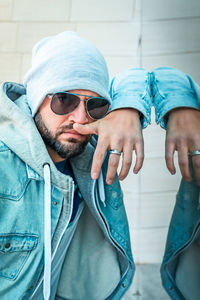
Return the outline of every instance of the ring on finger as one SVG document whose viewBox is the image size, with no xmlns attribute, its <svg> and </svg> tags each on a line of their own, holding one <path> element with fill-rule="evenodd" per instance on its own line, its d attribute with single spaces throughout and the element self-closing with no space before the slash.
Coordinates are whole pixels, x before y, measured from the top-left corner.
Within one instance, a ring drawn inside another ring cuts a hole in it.
<svg viewBox="0 0 200 300">
<path fill-rule="evenodd" d="M 123 153 L 121 151 L 114 149 L 112 149 L 108 151 L 112 154 L 122 155 L 121 154 Z"/>
<path fill-rule="evenodd" d="M 200 155 L 200 150 L 195 150 L 188 153 L 190 156 Z"/>
</svg>

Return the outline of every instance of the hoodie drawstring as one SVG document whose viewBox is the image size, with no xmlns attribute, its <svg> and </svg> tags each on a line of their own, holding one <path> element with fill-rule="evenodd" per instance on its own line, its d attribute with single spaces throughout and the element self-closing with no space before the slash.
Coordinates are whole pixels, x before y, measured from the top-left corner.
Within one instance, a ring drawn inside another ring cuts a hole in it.
<svg viewBox="0 0 200 300">
<path fill-rule="evenodd" d="M 105 208 L 106 206 L 105 197 L 104 184 L 102 170 L 99 175 L 98 183 L 98 187 L 100 199 L 104 206 Z"/>
<path fill-rule="evenodd" d="M 51 190 L 50 171 L 50 167 L 48 163 L 43 164 L 44 180 L 44 195 L 45 199 L 44 208 L 44 274 L 43 291 L 43 295 L 45 300 L 49 300 L 50 296 L 51 286 Z"/>
</svg>

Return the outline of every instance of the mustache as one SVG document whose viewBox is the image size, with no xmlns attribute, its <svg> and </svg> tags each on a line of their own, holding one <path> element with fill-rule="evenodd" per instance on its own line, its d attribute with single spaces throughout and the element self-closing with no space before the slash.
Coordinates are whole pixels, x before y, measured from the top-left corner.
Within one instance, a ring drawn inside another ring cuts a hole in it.
<svg viewBox="0 0 200 300">
<path fill-rule="evenodd" d="M 67 131 L 68 130 L 74 129 L 73 128 L 73 123 L 69 123 L 71 124 L 65 125 L 60 126 L 60 127 L 56 133 L 55 136 L 55 138 L 58 138 L 60 134 L 61 134 Z"/>
<path fill-rule="evenodd" d="M 57 133 L 60 134 L 68 130 L 74 129 L 73 128 L 73 124 L 75 123 L 71 123 L 67 125 L 63 125 L 61 126 L 60 127 Z"/>
<path fill-rule="evenodd" d="M 69 124 L 60 126 L 58 130 L 57 131 L 55 138 L 58 138 L 59 135 L 63 133 L 64 133 L 69 130 L 73 130 L 75 131 L 73 127 L 73 124 L 75 123 L 71 123 Z M 89 138 L 92 136 L 89 134 L 84 134 L 83 136 L 87 137 L 85 138 Z M 78 131 L 77 133 L 79 134 Z M 80 135 L 82 135 L 81 133 Z"/>
</svg>

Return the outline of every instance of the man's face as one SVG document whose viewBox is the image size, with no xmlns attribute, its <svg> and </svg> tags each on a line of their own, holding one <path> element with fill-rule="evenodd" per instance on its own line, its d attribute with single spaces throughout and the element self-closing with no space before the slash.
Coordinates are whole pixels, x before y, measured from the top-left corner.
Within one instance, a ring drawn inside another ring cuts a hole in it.
<svg viewBox="0 0 200 300">
<path fill-rule="evenodd" d="M 85 102 L 81 101 L 79 105 L 73 112 L 66 115 L 58 115 L 53 112 L 50 107 L 50 98 L 46 96 L 38 111 L 35 116 L 35 122 L 38 129 L 46 145 L 50 155 L 53 161 L 56 162 L 75 156 L 81 153 L 84 149 L 91 137 L 91 135 L 82 135 L 73 129 L 73 124 L 76 123 L 83 124 L 87 124 L 95 121 L 87 115 L 85 108 Z M 68 92 L 84 95 L 93 96 L 100 96 L 92 91 L 84 90 L 72 90 Z M 82 99 L 87 99 L 87 97 L 83 96 L 78 96 Z"/>
</svg>

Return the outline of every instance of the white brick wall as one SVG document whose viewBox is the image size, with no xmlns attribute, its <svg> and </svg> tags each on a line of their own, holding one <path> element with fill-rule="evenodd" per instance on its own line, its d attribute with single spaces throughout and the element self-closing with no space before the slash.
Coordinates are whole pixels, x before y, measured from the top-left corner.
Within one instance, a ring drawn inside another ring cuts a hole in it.
<svg viewBox="0 0 200 300">
<path fill-rule="evenodd" d="M 71 17 L 70 20 L 79 22 L 80 21 L 95 21 L 107 22 L 125 21 L 123 22 L 131 21 L 133 16 L 135 0 L 117 0 L 119 1 L 113 0 L 106 1 L 92 0 L 86 0 L 82 1 L 78 0 L 73 0 L 72 3 Z"/>
<path fill-rule="evenodd" d="M 149 70 L 154 70 L 152 69 L 162 66 L 160 65 L 174 67 L 178 69 L 180 69 L 184 72 L 190 74 L 192 74 L 193 79 L 197 82 L 200 83 L 200 67 L 198 62 L 200 61 L 200 53 L 198 52 L 196 53 L 184 53 L 180 54 L 160 55 L 161 54 L 154 56 L 143 56 L 142 61 L 143 59 L 143 67 Z"/>
<path fill-rule="evenodd" d="M 143 0 L 143 5 L 142 3 L 143 11 L 143 20 L 159 20 L 169 19 L 188 18 L 199 17 L 200 7 L 200 2 L 195 0 L 191 0 L 189 4 L 187 0 L 169 0 L 165 1 L 161 0 Z"/>
<path fill-rule="evenodd" d="M 31 50 L 35 43 L 39 40 L 45 37 L 52 35 L 57 34 L 65 30 L 75 30 L 76 28 L 75 24 L 70 23 L 58 22 L 59 23 L 47 22 L 28 22 L 27 24 L 23 23 L 18 23 L 18 28 L 17 51 L 21 53 L 30 53 Z"/>
<path fill-rule="evenodd" d="M 138 22 L 98 22 L 94 22 L 91 26 L 91 23 L 85 23 L 87 22 L 82 23 L 78 22 L 77 27 L 77 31 L 84 37 L 90 40 L 101 50 L 104 55 L 113 55 L 111 56 L 121 55 L 125 56 L 126 55 L 130 56 L 131 55 L 136 55 L 137 51 L 138 34 L 139 26 Z"/>
<path fill-rule="evenodd" d="M 6 81 L 15 81 L 19 82 L 20 80 L 21 63 L 22 57 L 20 54 L 14 53 L 1 53 L 0 58 L 0 71 L 1 75 L 5 82 Z"/>
<path fill-rule="evenodd" d="M 8 52 L 16 53 L 16 49 L 17 39 L 18 38 L 17 33 L 18 25 L 14 23 L 5 22 L 1 22 L 0 25 L 0 49 L 1 53 L 10 53 Z"/>
<path fill-rule="evenodd" d="M 48 21 L 52 22 L 56 22 L 65 21 L 69 20 L 70 15 L 70 11 L 71 1 L 69 0 L 55 0 L 43 0 L 39 1 L 31 0 L 13 0 L 13 20 L 16 21 L 25 21 L 30 22 L 28 21 L 44 22 Z"/>
<path fill-rule="evenodd" d="M 195 19 L 173 20 L 163 21 L 156 21 L 144 22 L 143 27 L 143 55 L 153 55 L 178 53 L 193 52 L 198 52 L 200 48 L 200 31 L 196 29 L 200 27 L 200 18 Z"/>
<path fill-rule="evenodd" d="M 47 0 L 0 0 L 0 81 L 22 81 L 23 76 L 30 66 L 32 46 L 40 39 L 46 36 L 58 33 L 65 30 L 76 30 L 83 36 L 91 40 L 103 53 L 108 63 L 111 76 L 130 67 L 137 67 L 141 65 L 150 70 L 163 65 L 168 65 L 179 68 L 193 76 L 200 83 L 200 0 L 189 1 L 185 0 L 104 0 Z M 153 123 L 153 125 L 144 130 L 145 146 L 145 154 L 146 158 L 143 169 L 139 175 L 134 175 L 131 171 L 128 177 L 122 184 L 124 191 L 128 217 L 130 222 L 130 229 L 135 261 L 141 263 L 160 262 L 163 254 L 168 224 L 175 200 L 175 195 L 180 179 L 180 172 L 173 176 L 169 174 L 165 166 L 164 155 L 164 148 L 165 132 Z M 140 50 L 137 42 L 142 33 L 142 55 L 140 58 Z M 140 20 L 143 19 L 141 27 Z"/>
<path fill-rule="evenodd" d="M 12 0 L 0 0 L 0 20 L 2 21 L 6 21 L 11 19 L 12 11 Z"/>
</svg>

